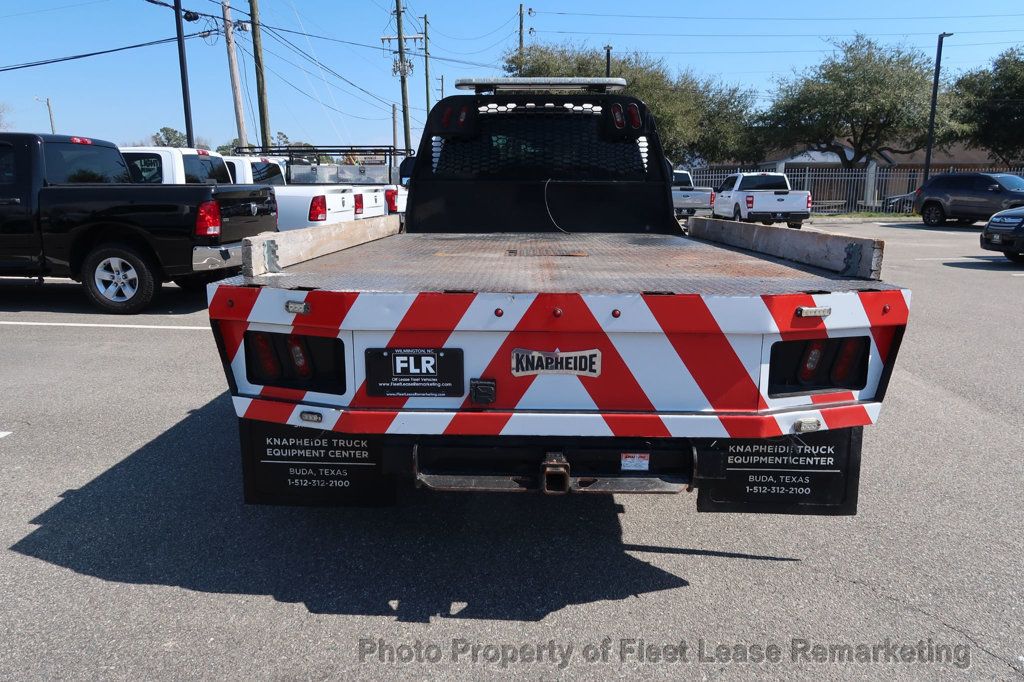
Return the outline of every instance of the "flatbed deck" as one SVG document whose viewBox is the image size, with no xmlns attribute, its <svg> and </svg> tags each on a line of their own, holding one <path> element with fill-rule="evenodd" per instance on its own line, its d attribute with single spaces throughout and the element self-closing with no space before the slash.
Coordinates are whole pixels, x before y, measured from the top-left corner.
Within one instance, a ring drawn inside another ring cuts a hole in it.
<svg viewBox="0 0 1024 682">
<path fill-rule="evenodd" d="M 288 267 L 280 273 L 248 277 L 242 275 L 224 283 L 290 289 L 372 292 L 407 292 L 438 291 L 514 293 L 660 293 L 738 296 L 897 289 L 883 282 L 841 276 L 831 272 L 748 251 L 681 236 L 621 234 L 411 234 L 403 233 L 355 246 Z"/>
</svg>

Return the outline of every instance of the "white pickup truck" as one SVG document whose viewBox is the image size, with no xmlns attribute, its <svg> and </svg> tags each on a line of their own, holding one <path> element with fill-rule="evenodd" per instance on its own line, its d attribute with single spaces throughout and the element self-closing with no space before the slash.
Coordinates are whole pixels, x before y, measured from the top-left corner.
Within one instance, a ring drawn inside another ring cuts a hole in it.
<svg viewBox="0 0 1024 682">
<path fill-rule="evenodd" d="M 775 223 L 786 223 L 789 227 L 799 229 L 803 221 L 809 219 L 812 200 L 809 192 L 792 190 L 786 175 L 781 173 L 737 173 L 727 177 L 716 191 L 716 197 L 712 210 L 712 217 L 727 217 L 737 221 L 758 222 L 768 225 Z"/>
<path fill-rule="evenodd" d="M 279 216 L 279 230 L 283 231 L 313 227 L 321 227 L 354 220 L 356 216 L 356 196 L 354 188 L 348 185 L 328 184 L 317 185 L 287 184 L 285 176 L 285 166 L 283 161 L 274 158 L 246 156 L 226 156 L 225 160 L 236 183 L 246 184 L 268 184 L 274 186 L 277 197 Z"/>
<path fill-rule="evenodd" d="M 355 208 L 355 219 L 361 219 L 384 216 L 389 213 L 384 183 L 385 181 L 375 175 L 360 174 L 357 169 L 364 168 L 357 165 L 320 163 L 316 164 L 301 163 L 294 160 L 285 160 L 288 184 L 303 186 L 342 186 L 351 188 L 354 194 Z"/>
<path fill-rule="evenodd" d="M 699 210 L 711 211 L 715 199 L 715 193 L 712 187 L 695 187 L 690 171 L 678 170 L 673 170 L 671 187 L 673 206 L 676 217 L 692 216 Z"/>
</svg>

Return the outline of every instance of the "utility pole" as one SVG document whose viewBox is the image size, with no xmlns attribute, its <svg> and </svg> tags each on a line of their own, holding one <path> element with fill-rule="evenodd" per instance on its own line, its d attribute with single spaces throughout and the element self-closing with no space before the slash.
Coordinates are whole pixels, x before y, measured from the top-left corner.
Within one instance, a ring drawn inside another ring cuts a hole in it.
<svg viewBox="0 0 1024 682">
<path fill-rule="evenodd" d="M 233 98 L 238 144 L 243 147 L 248 146 L 243 104 L 241 93 L 237 60 L 233 33 L 234 29 L 230 13 L 230 0 L 222 0 L 222 7 L 230 80 Z"/>
<path fill-rule="evenodd" d="M 518 71 L 517 75 L 522 76 L 524 61 L 524 5 L 520 2 L 518 17 L 519 17 L 518 52 Z"/>
<path fill-rule="evenodd" d="M 179 65 L 182 91 L 187 143 L 188 147 L 195 147 L 195 142 L 192 118 L 187 67 L 187 61 L 185 49 L 181 0 L 174 0 L 177 43 L 179 58 Z"/>
<path fill-rule="evenodd" d="M 923 176 L 923 180 L 927 181 L 929 177 L 931 162 L 932 150 L 934 142 L 934 131 L 937 103 L 937 98 L 940 78 L 941 60 L 944 37 L 952 37 L 952 33 L 943 32 L 938 35 L 937 48 L 929 119 L 928 134 Z"/>
<path fill-rule="evenodd" d="M 45 103 L 48 110 L 51 132 L 52 134 L 56 134 L 54 116 L 51 101 L 49 97 L 43 98 L 36 96 L 35 100 L 41 103 Z"/>
<path fill-rule="evenodd" d="M 398 124 L 397 105 L 394 103 L 392 103 L 392 126 L 393 138 L 392 140 L 394 149 L 397 150 L 398 148 Z"/>
<path fill-rule="evenodd" d="M 604 48 L 606 52 L 606 77 L 611 77 L 611 55 L 612 45 L 605 45 Z"/>
<path fill-rule="evenodd" d="M 443 99 L 444 97 L 444 86 L 445 78 L 443 74 L 439 77 L 440 85 L 440 98 Z"/>
<path fill-rule="evenodd" d="M 395 7 L 397 36 L 381 36 L 382 43 L 389 43 L 393 40 L 397 42 L 398 47 L 397 51 L 398 57 L 393 67 L 393 73 L 400 77 L 403 115 L 405 150 L 406 155 L 411 155 L 411 132 L 408 87 L 408 76 L 412 71 L 412 64 L 406 58 L 405 40 L 423 40 L 424 36 L 418 34 L 410 36 L 405 35 L 403 27 L 403 15 L 402 0 L 395 0 Z"/>
<path fill-rule="evenodd" d="M 431 106 L 431 91 L 429 65 L 429 48 L 428 25 L 428 17 L 426 14 L 422 17 L 423 37 L 424 65 L 426 100 L 426 109 L 429 113 Z"/>
<path fill-rule="evenodd" d="M 256 75 L 256 82 L 262 147 L 265 151 L 271 143 L 271 136 L 263 60 L 258 0 L 249 0 L 251 25 L 252 30 L 253 53 Z"/>
</svg>

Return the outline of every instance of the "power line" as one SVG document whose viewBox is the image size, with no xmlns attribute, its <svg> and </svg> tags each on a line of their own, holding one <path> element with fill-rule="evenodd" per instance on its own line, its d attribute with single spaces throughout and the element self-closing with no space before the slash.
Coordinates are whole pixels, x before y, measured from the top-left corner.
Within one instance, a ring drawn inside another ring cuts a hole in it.
<svg viewBox="0 0 1024 682">
<path fill-rule="evenodd" d="M 747 15 L 740 17 L 730 18 L 730 21 L 742 20 L 750 21 L 885 21 L 946 19 L 987 18 L 999 18 L 1022 17 L 1024 13 L 1013 13 L 1009 14 L 996 14 L 925 16 L 899 16 L 869 17 L 862 16 L 848 17 L 815 17 L 801 16 L 797 17 L 763 16 L 753 16 Z M 531 15 L 538 15 L 543 14 L 565 16 L 616 18 L 641 19 L 659 19 L 700 21 L 714 20 L 719 21 L 719 17 L 707 15 L 646 15 L 557 11 L 531 10 Z"/>
<path fill-rule="evenodd" d="M 588 31 L 534 30 L 534 33 L 541 33 L 571 35 L 600 35 L 662 37 L 711 38 L 781 38 L 802 37 L 825 38 L 853 38 L 861 35 L 870 37 L 934 36 L 934 32 L 863 33 L 847 34 L 789 33 L 680 33 L 644 32 Z M 984 34 L 1024 32 L 1024 29 L 1000 29 L 998 30 L 957 31 L 957 35 L 968 34 Z"/>
<path fill-rule="evenodd" d="M 434 46 L 434 49 L 438 49 L 447 53 L 463 55 L 472 55 L 486 52 L 504 43 L 512 37 L 516 35 L 517 29 L 507 34 L 496 42 L 482 49 L 473 51 L 454 51 L 446 48 Z M 437 58 L 435 55 L 431 54 L 431 58 Z"/>
<path fill-rule="evenodd" d="M 16 17 L 48 12 L 79 7 L 82 6 L 98 4 L 110 1 L 108 0 L 86 0 L 88 1 L 62 5 L 46 8 L 31 10 L 4 15 L 0 15 L 0 19 Z"/>
<path fill-rule="evenodd" d="M 435 33 L 452 40 L 471 41 L 479 40 L 490 36 L 500 31 L 514 21 L 518 20 L 518 12 L 517 12 L 505 22 L 493 30 L 478 36 L 468 37 L 461 37 L 448 34 L 434 28 Z"/>
<path fill-rule="evenodd" d="M 729 51 L 702 50 L 690 51 L 658 51 L 641 48 L 621 48 L 620 52 L 634 53 L 672 55 L 733 55 L 756 54 L 823 54 L 835 52 L 840 49 L 835 47 L 827 49 L 781 50 L 751 50 Z M 999 41 L 995 42 L 953 43 L 945 46 L 945 49 L 975 46 L 1008 45 L 1019 45 L 1021 41 Z M 911 45 L 910 48 L 923 49 L 930 45 Z"/>
<path fill-rule="evenodd" d="M 383 117 L 379 118 L 364 117 L 349 113 L 341 110 L 323 102 L 316 97 L 310 94 L 276 71 L 268 66 L 264 65 L 265 69 L 274 75 L 280 80 L 301 94 L 310 99 L 317 102 L 323 107 L 345 116 L 365 120 L 379 121 L 388 119 Z M 251 57 L 253 57 L 252 53 L 244 46 L 238 45 L 242 50 Z"/>
<path fill-rule="evenodd" d="M 176 42 L 176 36 L 142 43 L 86 53 L 19 64 L 0 67 L 0 72 L 5 72 L 81 59 L 89 57 L 114 53 L 134 49 Z M 206 37 L 212 33 L 208 31 L 204 31 L 185 35 L 184 38 Z"/>
<path fill-rule="evenodd" d="M 316 76 L 319 75 L 301 66 L 287 59 L 275 52 L 264 47 L 264 52 L 273 56 L 279 60 L 309 75 Z M 338 85 L 325 80 L 324 83 L 340 90 L 346 94 L 357 99 L 373 107 L 384 108 L 376 102 L 362 98 Z M 353 114 L 352 116 L 358 118 L 365 118 L 365 120 L 388 120 L 385 118 L 372 118 L 357 116 Z"/>
</svg>

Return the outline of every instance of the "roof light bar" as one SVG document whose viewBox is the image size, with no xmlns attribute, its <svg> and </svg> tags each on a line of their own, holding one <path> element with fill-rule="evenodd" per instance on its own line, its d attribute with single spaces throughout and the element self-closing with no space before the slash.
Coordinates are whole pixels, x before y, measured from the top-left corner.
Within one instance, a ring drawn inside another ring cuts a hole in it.
<svg viewBox="0 0 1024 682">
<path fill-rule="evenodd" d="M 510 77 L 506 78 L 468 78 L 455 80 L 455 88 L 462 90 L 472 90 L 479 94 L 487 92 L 493 93 L 514 91 L 523 92 L 551 91 L 594 92 L 618 92 L 626 87 L 626 80 L 621 78 L 569 77 Z"/>
</svg>

